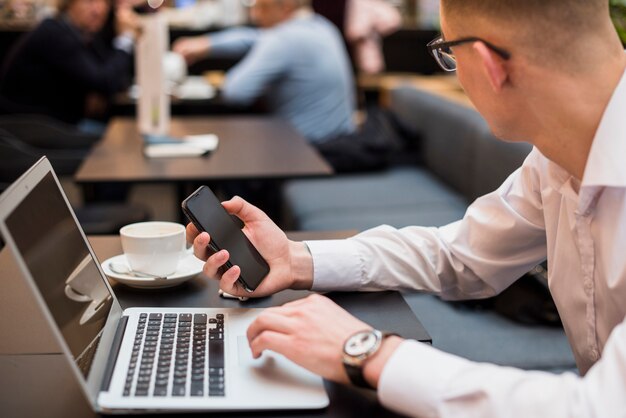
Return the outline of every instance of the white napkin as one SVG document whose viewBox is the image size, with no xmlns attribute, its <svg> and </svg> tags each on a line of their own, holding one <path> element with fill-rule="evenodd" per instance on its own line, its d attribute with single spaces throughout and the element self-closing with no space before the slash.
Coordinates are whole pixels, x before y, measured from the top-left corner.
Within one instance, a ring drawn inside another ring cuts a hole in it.
<svg viewBox="0 0 626 418">
<path fill-rule="evenodd" d="M 205 134 L 203 135 L 189 135 L 181 139 L 169 139 L 161 137 L 157 138 L 146 139 L 146 145 L 144 148 L 144 155 L 150 158 L 185 157 L 191 157 L 208 155 L 209 153 L 217 148 L 219 141 L 218 137 L 214 134 Z"/>
</svg>

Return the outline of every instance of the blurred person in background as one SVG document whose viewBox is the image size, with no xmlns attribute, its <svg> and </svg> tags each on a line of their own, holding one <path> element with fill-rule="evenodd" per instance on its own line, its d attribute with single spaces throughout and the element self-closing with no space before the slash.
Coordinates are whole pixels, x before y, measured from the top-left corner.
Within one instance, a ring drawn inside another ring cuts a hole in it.
<svg viewBox="0 0 626 418">
<path fill-rule="evenodd" d="M 9 53 L 0 73 L 0 97 L 4 113 L 31 113 L 49 116 L 92 133 L 99 133 L 103 131 L 110 96 L 127 88 L 131 81 L 133 60 L 132 54 L 138 26 L 137 18 L 127 1 L 118 1 L 114 12 L 115 34 L 113 38 L 99 35 L 111 13 L 112 4 L 110 0 L 60 0 L 58 16 L 44 20 L 34 30 L 23 37 Z"/>
<path fill-rule="evenodd" d="M 305 137 L 314 144 L 319 144 L 338 136 L 352 134 L 355 129 L 352 119 L 355 108 L 354 79 L 345 45 L 337 28 L 325 18 L 313 12 L 310 0 L 256 0 L 250 8 L 250 18 L 259 28 L 240 27 L 201 36 L 180 39 L 173 44 L 173 51 L 182 54 L 189 65 L 205 57 L 245 57 L 228 72 L 221 96 L 229 103 L 240 105 L 249 105 L 262 96 L 273 112 L 287 120 Z"/>
<path fill-rule="evenodd" d="M 399 11 L 387 2 L 380 0 L 350 0 L 347 4 L 347 9 L 345 25 L 345 36 L 353 51 L 355 65 L 358 71 L 368 74 L 376 74 L 382 72 L 385 68 L 385 64 L 382 47 L 382 37 L 389 35 L 400 28 L 402 21 Z"/>
<path fill-rule="evenodd" d="M 207 56 L 235 57 L 244 56 L 242 60 L 228 72 L 222 91 L 223 98 L 232 104 L 249 105 L 262 96 L 274 113 L 288 121 L 315 146 L 337 172 L 367 171 L 385 166 L 399 147 L 398 141 L 383 112 L 369 112 L 366 121 L 357 129 L 353 121 L 355 109 L 355 81 L 346 46 L 337 27 L 320 15 L 313 12 L 310 0 L 256 0 L 250 8 L 250 18 L 259 28 L 241 27 L 201 36 L 180 39 L 173 44 L 173 51 L 183 55 L 189 65 Z"/>
</svg>

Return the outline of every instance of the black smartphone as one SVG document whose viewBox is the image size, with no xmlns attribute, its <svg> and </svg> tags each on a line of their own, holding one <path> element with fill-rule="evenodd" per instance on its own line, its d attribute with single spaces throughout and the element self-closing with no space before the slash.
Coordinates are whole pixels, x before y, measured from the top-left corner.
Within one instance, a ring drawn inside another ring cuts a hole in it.
<svg viewBox="0 0 626 418">
<path fill-rule="evenodd" d="M 224 266 L 227 269 L 237 264 L 241 271 L 238 281 L 246 291 L 253 292 L 270 271 L 267 263 L 248 239 L 241 229 L 241 223 L 236 222 L 224 208 L 213 192 L 206 186 L 201 186 L 182 202 L 182 209 L 185 214 L 198 230 L 208 232 L 211 238 L 209 245 L 210 249 L 215 252 L 225 249 L 229 252 L 230 258 Z"/>
</svg>

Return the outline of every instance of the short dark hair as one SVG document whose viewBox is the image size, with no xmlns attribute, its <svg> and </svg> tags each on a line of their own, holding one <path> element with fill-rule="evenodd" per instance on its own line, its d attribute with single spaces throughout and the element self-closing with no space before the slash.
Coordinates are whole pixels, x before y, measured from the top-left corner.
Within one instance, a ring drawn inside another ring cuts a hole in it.
<svg viewBox="0 0 626 418">
<path fill-rule="evenodd" d="M 441 7 L 448 21 L 453 21 L 455 25 L 466 28 L 463 35 L 480 35 L 472 33 L 471 25 L 476 17 L 496 25 L 500 24 L 514 32 L 518 40 L 517 44 L 522 47 L 527 46 L 530 52 L 538 57 L 546 58 L 545 49 L 550 48 L 550 56 L 558 61 L 558 57 L 567 57 L 576 43 L 584 34 L 596 32 L 604 28 L 609 18 L 609 0 L 441 0 Z"/>
<path fill-rule="evenodd" d="M 609 0 L 441 0 L 442 6 L 449 14 L 462 16 L 478 14 L 508 20 L 532 19 L 533 23 L 538 19 L 554 22 L 567 22 L 568 26 L 574 27 L 586 26 L 601 17 L 608 15 Z"/>
</svg>

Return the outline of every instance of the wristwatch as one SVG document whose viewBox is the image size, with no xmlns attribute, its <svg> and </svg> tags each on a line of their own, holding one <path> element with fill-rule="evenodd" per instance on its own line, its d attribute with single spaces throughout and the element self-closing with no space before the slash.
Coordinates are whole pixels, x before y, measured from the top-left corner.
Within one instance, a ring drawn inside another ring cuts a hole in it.
<svg viewBox="0 0 626 418">
<path fill-rule="evenodd" d="M 372 329 L 358 332 L 352 335 L 345 341 L 343 349 L 343 364 L 346 372 L 352 384 L 356 386 L 367 388 L 374 389 L 365 379 L 363 373 L 363 367 L 366 361 L 376 353 L 380 348 L 384 339 L 392 335 L 398 334 Z"/>
</svg>

